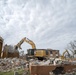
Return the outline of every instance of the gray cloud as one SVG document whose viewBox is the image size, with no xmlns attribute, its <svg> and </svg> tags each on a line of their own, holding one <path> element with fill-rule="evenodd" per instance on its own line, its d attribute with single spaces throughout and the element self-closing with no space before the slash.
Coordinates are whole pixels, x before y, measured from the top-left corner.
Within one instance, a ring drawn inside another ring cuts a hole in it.
<svg viewBox="0 0 76 75">
<path fill-rule="evenodd" d="M 76 12 L 76 1 L 74 0 L 47 0 L 49 1 L 45 0 L 0 0 L 0 10 L 1 8 L 0 15 L 0 34 L 4 39 L 5 43 L 9 44 L 13 44 L 14 45 L 18 43 L 23 37 L 27 37 L 32 40 L 36 43 L 37 48 L 47 48 L 45 49 L 49 48 L 58 49 L 61 51 L 63 51 L 68 43 L 71 41 L 76 39 L 76 34 L 75 36 L 76 30 L 75 31 L 76 25 L 76 14 L 75 16 Z M 26 43 L 22 45 L 23 49 L 26 53 L 26 49 L 28 48 L 30 48 L 32 47 L 28 44 Z"/>
</svg>

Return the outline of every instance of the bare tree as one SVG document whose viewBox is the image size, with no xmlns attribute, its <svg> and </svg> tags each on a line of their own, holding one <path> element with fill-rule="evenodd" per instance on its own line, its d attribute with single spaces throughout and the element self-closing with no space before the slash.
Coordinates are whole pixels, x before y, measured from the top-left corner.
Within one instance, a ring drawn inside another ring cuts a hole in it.
<svg viewBox="0 0 76 75">
<path fill-rule="evenodd" d="M 73 56 L 73 58 L 76 53 L 76 40 L 73 40 L 75 41 L 71 41 L 67 46 L 67 49 L 71 51 Z"/>
</svg>

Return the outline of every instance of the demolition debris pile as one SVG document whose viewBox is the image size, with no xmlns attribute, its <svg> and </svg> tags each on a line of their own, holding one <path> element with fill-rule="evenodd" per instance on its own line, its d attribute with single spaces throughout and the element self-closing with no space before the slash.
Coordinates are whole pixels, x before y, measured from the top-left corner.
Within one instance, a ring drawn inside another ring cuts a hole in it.
<svg viewBox="0 0 76 75">
<path fill-rule="evenodd" d="M 43 60 L 43 61 L 35 59 L 30 59 L 29 61 L 23 60 L 25 59 L 15 58 L 3 58 L 5 59 L 0 59 L 0 72 L 5 72 L 14 71 L 18 71 L 20 69 L 25 70 L 24 74 L 25 72 L 25 75 L 26 75 L 26 70 L 29 71 L 30 71 L 30 75 L 36 75 L 34 74 L 40 75 L 38 74 L 43 75 L 58 74 L 62 74 L 64 71 L 64 75 L 67 71 L 67 73 L 71 73 L 76 72 L 76 61 L 72 61 L 72 62 L 67 60 L 63 60 L 56 58 L 52 58 L 47 60 Z"/>
<path fill-rule="evenodd" d="M 0 72 L 4 72 L 15 71 L 19 69 L 24 69 L 26 66 L 27 61 L 25 60 L 20 59 L 16 58 L 12 58 L 11 60 L 11 58 L 7 58 L 7 60 L 5 57 L 4 59 L 0 59 Z"/>
</svg>

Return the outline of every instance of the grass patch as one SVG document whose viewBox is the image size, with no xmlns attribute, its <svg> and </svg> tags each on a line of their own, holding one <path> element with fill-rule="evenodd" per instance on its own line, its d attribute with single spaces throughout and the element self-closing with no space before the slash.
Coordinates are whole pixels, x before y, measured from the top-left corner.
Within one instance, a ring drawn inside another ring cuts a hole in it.
<svg viewBox="0 0 76 75">
<path fill-rule="evenodd" d="M 0 75 L 14 75 L 14 72 L 7 72 L 3 73 L 5 72 L 0 72 Z"/>
<path fill-rule="evenodd" d="M 0 75 L 14 75 L 14 71 L 9 71 L 11 72 L 0 72 Z M 19 75 L 22 75 L 24 71 L 25 70 L 19 70 L 17 71 Z"/>
</svg>

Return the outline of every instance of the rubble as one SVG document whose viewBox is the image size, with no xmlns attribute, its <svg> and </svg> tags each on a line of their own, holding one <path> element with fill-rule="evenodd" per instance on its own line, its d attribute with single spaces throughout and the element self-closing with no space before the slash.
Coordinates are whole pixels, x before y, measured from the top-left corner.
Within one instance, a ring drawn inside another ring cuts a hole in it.
<svg viewBox="0 0 76 75">
<path fill-rule="evenodd" d="M 34 72 L 40 74 L 46 73 L 44 75 L 47 74 L 48 75 L 48 74 L 51 74 L 52 75 L 53 71 L 57 72 L 54 69 L 56 68 L 56 66 L 59 67 L 60 64 L 66 64 L 65 66 L 66 70 L 68 70 L 68 68 L 70 68 L 72 66 L 68 64 L 72 64 L 75 65 L 76 64 L 76 61 L 72 61 L 72 62 L 66 61 L 64 60 L 63 61 L 59 59 L 48 59 L 48 60 L 43 60 L 43 61 L 37 60 L 37 59 L 31 59 L 29 61 L 27 61 L 23 59 L 20 59 L 20 58 L 4 58 L 4 59 L 0 59 L 0 72 L 10 72 L 10 71 L 13 71 L 16 72 L 21 69 L 24 70 L 25 72 L 22 74 L 25 75 L 28 74 L 28 71 L 30 71 L 30 73 L 32 73 L 31 75 L 34 74 Z M 76 68 L 73 69 L 74 72 L 76 71 Z M 67 66 L 67 64 L 70 66 Z M 53 71 L 51 71 L 52 69 Z M 54 63 L 56 63 L 54 64 Z M 67 67 L 69 67 L 67 68 Z M 73 66 L 74 67 L 74 66 Z M 56 69 L 57 70 L 57 69 Z M 36 72 L 37 71 L 37 72 Z"/>
<path fill-rule="evenodd" d="M 5 59 L 0 59 L 0 72 L 4 72 L 15 71 L 19 69 L 24 69 L 25 67 L 23 66 L 26 66 L 26 60 L 24 60 L 17 58 L 3 58 Z"/>
</svg>

